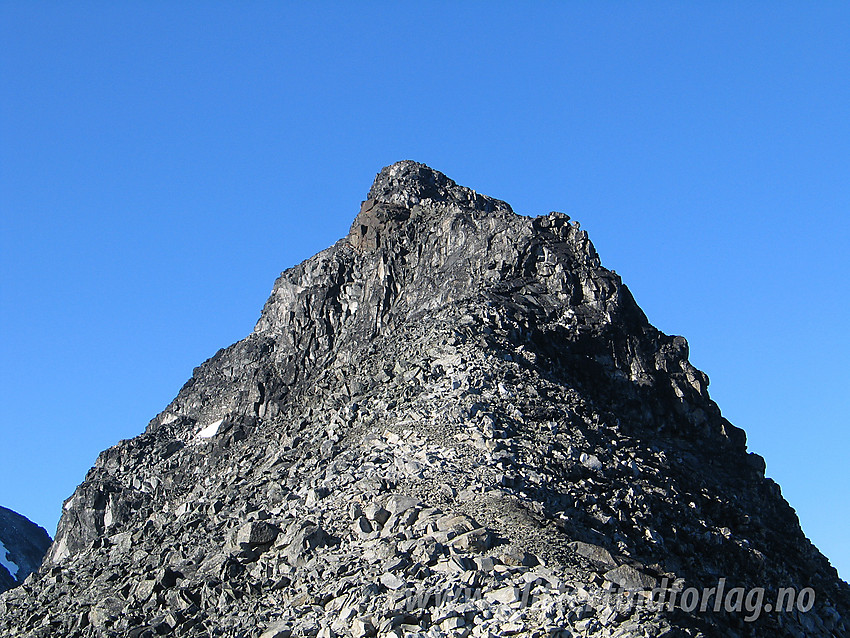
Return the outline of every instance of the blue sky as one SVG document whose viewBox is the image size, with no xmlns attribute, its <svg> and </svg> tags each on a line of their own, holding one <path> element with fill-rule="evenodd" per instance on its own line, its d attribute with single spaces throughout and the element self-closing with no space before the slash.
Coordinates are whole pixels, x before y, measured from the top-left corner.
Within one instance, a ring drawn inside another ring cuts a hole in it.
<svg viewBox="0 0 850 638">
<path fill-rule="evenodd" d="M 401 158 L 422 161 L 479 191 L 509 201 L 520 214 L 565 210 L 588 230 L 606 266 L 620 273 L 655 326 L 690 340 L 692 362 L 711 376 L 711 394 L 731 421 L 742 428 L 800 517 L 804 530 L 847 579 L 849 574 L 848 383 L 848 212 L 850 205 L 850 8 L 846 2 L 468 3 L 54 3 L 0 2 L 0 363 L 0 501 L 54 531 L 63 499 L 70 495 L 102 449 L 138 433 L 171 399 L 201 361 L 250 332 L 277 274 L 344 236 L 377 170 Z"/>
</svg>

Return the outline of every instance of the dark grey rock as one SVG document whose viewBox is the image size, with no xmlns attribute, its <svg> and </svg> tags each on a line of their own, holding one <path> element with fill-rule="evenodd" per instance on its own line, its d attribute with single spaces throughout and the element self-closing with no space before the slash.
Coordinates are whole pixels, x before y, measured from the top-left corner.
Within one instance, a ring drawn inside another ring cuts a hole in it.
<svg viewBox="0 0 850 638">
<path fill-rule="evenodd" d="M 627 590 L 638 591 L 650 591 L 659 585 L 656 579 L 644 573 L 629 565 L 623 565 L 605 573 L 605 579 L 616 584 L 622 588 Z"/>
<path fill-rule="evenodd" d="M 609 568 L 614 568 L 618 565 L 609 551 L 602 547 L 580 541 L 576 541 L 570 544 L 570 545 L 579 555 L 589 559 L 599 566 Z"/>
<path fill-rule="evenodd" d="M 264 521 L 253 521 L 245 524 L 239 528 L 236 538 L 237 543 L 253 546 L 263 545 L 271 543 L 275 540 L 280 530 L 275 526 Z"/>
<path fill-rule="evenodd" d="M 26 578 L 40 567 L 43 559 L 52 541 L 47 532 L 42 528 L 23 516 L 5 507 L 0 507 L 0 592 L 23 583 Z"/>
</svg>

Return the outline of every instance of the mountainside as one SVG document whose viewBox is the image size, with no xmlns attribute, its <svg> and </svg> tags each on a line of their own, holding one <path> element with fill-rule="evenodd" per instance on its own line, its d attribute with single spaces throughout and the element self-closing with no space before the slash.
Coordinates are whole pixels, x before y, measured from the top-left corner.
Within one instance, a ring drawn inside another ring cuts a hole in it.
<svg viewBox="0 0 850 638">
<path fill-rule="evenodd" d="M 0 593 L 21 584 L 29 575 L 40 567 L 43 559 L 52 541 L 46 530 L 35 524 L 25 517 L 7 508 L 0 506 Z"/>
<path fill-rule="evenodd" d="M 707 392 L 708 378 L 689 363 L 687 341 L 653 329 L 617 274 L 603 268 L 587 234 L 561 212 L 533 218 L 516 215 L 506 203 L 477 194 L 423 165 L 405 160 L 380 172 L 346 238 L 279 276 L 252 334 L 201 364 L 175 398 L 137 437 L 105 450 L 68 501 L 45 564 L 25 585 L 0 595 L 0 635 L 20 636 L 380 636 L 847 636 L 850 588 L 801 532 L 796 515 L 764 472 L 764 460 L 746 451 L 745 433 L 725 420 Z M 790 610 L 773 610 L 781 588 L 792 588 Z M 680 604 L 645 605 L 650 591 Z M 691 599 L 716 586 L 714 600 Z"/>
</svg>

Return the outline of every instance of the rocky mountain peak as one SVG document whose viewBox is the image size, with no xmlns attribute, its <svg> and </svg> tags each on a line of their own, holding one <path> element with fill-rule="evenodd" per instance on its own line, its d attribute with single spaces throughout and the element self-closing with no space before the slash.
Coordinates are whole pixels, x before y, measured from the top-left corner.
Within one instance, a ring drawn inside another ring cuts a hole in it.
<svg viewBox="0 0 850 638">
<path fill-rule="evenodd" d="M 508 205 L 465 188 L 420 163 L 404 161 L 381 170 L 347 237 L 278 276 L 253 333 L 204 362 L 142 434 L 104 451 L 65 506 L 46 564 L 22 586 L 0 595 L 0 635 L 99 638 L 124 636 L 386 638 L 526 636 L 618 638 L 744 636 L 844 636 L 850 627 L 850 588 L 803 534 L 795 514 L 765 471 L 764 459 L 747 451 L 745 434 L 726 420 L 708 394 L 708 377 L 689 363 L 686 339 L 664 334 L 651 325 L 618 275 L 604 268 L 585 231 L 560 212 L 529 218 L 514 214 Z M 716 592 L 720 578 L 737 592 L 764 590 L 772 605 L 779 589 L 814 592 L 812 607 L 752 617 L 723 600 L 707 610 L 622 605 L 609 595 L 613 588 Z"/>
</svg>

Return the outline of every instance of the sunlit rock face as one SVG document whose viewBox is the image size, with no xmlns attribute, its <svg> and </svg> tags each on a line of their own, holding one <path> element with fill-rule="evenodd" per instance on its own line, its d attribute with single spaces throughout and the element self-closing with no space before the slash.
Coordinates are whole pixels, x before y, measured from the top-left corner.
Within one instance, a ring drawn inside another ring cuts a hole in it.
<svg viewBox="0 0 850 638">
<path fill-rule="evenodd" d="M 28 583 L 0 596 L 0 634 L 44 636 L 475 636 L 846 636 L 849 588 L 807 538 L 758 456 L 747 452 L 744 432 L 726 421 L 708 393 L 708 378 L 689 363 L 687 341 L 652 328 L 619 276 L 604 268 L 585 231 L 563 213 L 520 217 L 506 203 L 477 193 L 416 162 L 404 161 L 382 169 L 361 205 L 347 237 L 279 276 L 252 333 L 206 361 L 141 435 L 105 451 L 68 501 L 45 565 Z M 726 596 L 692 608 L 685 592 L 715 589 L 722 578 L 726 590 L 763 591 L 771 605 L 781 587 L 814 595 L 781 614 L 747 608 Z M 686 604 L 664 608 L 623 604 L 611 591 L 674 588 Z"/>
</svg>

